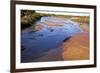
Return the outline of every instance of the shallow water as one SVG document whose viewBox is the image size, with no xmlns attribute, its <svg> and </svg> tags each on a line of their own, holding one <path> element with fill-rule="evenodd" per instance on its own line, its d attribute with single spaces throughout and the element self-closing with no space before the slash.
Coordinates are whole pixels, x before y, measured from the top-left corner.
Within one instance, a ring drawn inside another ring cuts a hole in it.
<svg viewBox="0 0 100 73">
<path fill-rule="evenodd" d="M 37 58 L 42 55 L 46 52 L 47 52 L 52 49 L 59 47 L 61 44 L 62 46 L 63 41 L 68 38 L 69 38 L 74 35 L 78 33 L 79 33 L 83 32 L 79 26 L 79 25 L 75 23 L 75 24 L 71 21 L 67 19 L 59 19 L 51 17 L 42 17 L 40 21 L 37 22 L 37 25 L 39 22 L 39 24 L 44 26 L 44 28 L 38 31 L 34 32 L 26 31 L 22 31 L 21 34 L 21 45 L 24 47 L 20 48 L 24 50 L 21 51 L 21 62 L 32 62 L 33 59 Z M 44 24 L 40 22 L 45 22 L 45 19 L 49 21 L 48 23 L 53 22 L 51 23 L 56 22 L 62 22 L 64 23 L 63 26 L 49 26 L 45 24 Z M 47 30 L 50 29 L 48 28 L 53 29 L 53 31 Z"/>
</svg>

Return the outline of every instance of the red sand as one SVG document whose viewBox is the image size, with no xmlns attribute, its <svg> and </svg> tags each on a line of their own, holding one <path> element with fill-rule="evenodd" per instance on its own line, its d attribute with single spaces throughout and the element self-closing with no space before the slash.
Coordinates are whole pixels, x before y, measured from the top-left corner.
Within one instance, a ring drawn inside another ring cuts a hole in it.
<svg viewBox="0 0 100 73">
<path fill-rule="evenodd" d="M 78 34 L 74 36 L 69 40 L 64 42 L 63 47 L 63 59 L 66 60 L 80 60 L 89 59 L 89 35 L 87 34 L 80 33 L 82 34 Z"/>
</svg>

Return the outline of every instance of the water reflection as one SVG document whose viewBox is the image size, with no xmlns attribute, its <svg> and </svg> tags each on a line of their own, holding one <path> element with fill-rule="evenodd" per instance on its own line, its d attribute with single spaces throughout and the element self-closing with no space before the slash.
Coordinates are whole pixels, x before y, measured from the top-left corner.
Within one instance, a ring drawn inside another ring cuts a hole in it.
<svg viewBox="0 0 100 73">
<path fill-rule="evenodd" d="M 79 26 L 79 25 L 67 19 L 59 19 L 51 17 L 42 17 L 41 20 L 36 23 L 37 24 L 42 25 L 43 27 L 42 29 L 35 32 L 26 31 L 22 31 L 21 34 L 21 43 L 22 45 L 21 50 L 22 48 L 21 55 L 21 62 L 31 62 L 35 59 L 43 55 L 45 54 L 43 53 L 50 51 L 50 50 L 55 48 L 59 48 L 59 46 L 61 46 L 64 40 L 67 40 L 72 36 L 78 33 L 83 32 Z M 59 26 L 57 25 L 58 23 L 59 25 Z M 31 28 L 26 28 L 29 29 Z"/>
</svg>

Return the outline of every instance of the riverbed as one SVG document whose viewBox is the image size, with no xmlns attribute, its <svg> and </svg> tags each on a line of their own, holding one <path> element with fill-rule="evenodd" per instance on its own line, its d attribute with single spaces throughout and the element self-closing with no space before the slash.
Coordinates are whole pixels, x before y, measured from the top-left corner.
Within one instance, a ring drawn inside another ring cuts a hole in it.
<svg viewBox="0 0 100 73">
<path fill-rule="evenodd" d="M 80 33 L 84 33 L 84 32 L 79 26 L 79 24 L 72 21 L 66 18 L 67 19 L 52 17 L 41 17 L 41 19 L 34 24 L 38 24 L 42 26 L 43 26 L 43 28 L 37 31 L 33 32 L 34 31 L 23 30 L 21 33 L 21 62 L 34 62 L 34 60 L 44 55 L 46 55 L 46 53 L 54 49 L 61 49 L 56 53 L 58 53 L 58 57 L 54 59 L 55 61 L 59 60 L 63 60 L 62 59 L 60 55 L 62 52 L 62 47 L 61 47 L 63 43 L 65 40 L 69 40 L 71 37 Z M 43 61 L 47 61 L 44 59 L 40 59 L 42 60 L 38 60 L 39 62 Z M 29 29 L 31 28 L 26 28 Z M 47 60 L 50 61 L 52 60 Z M 57 25 L 58 24 L 60 25 Z"/>
</svg>

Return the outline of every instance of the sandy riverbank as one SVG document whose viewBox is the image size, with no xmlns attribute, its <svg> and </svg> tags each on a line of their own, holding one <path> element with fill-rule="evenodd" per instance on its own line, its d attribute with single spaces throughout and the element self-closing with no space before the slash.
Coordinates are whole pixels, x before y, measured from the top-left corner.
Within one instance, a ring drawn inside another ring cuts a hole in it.
<svg viewBox="0 0 100 73">
<path fill-rule="evenodd" d="M 34 61 L 36 62 L 41 61 L 61 61 L 76 60 L 85 60 L 89 59 L 89 35 L 84 33 L 79 33 L 81 34 L 78 34 L 74 36 L 68 40 L 63 43 L 63 45 L 58 48 L 55 48 L 49 51 L 44 53 L 45 54 L 33 60 Z"/>
</svg>

